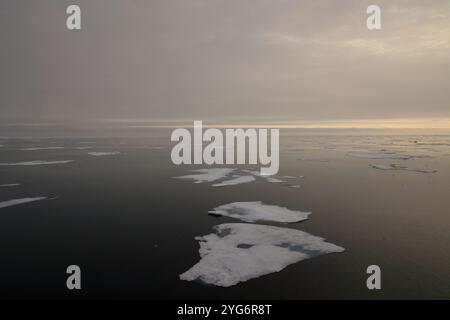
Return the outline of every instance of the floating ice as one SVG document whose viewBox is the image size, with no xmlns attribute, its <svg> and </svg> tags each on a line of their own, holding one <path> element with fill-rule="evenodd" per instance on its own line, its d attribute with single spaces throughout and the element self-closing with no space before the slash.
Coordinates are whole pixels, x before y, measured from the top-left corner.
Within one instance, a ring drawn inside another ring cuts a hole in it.
<svg viewBox="0 0 450 320">
<path fill-rule="evenodd" d="M 85 146 L 87 147 L 77 147 L 74 149 L 80 150 L 84 150 L 91 149 L 94 147 L 90 146 Z"/>
<path fill-rule="evenodd" d="M 204 283 L 226 287 L 271 273 L 280 271 L 291 264 L 320 255 L 336 252 L 343 252 L 344 248 L 325 242 L 323 238 L 317 237 L 298 230 L 261 225 L 234 223 L 229 224 L 222 224 L 214 227 L 215 233 L 196 238 L 200 243 L 199 253 L 202 259 L 187 271 L 180 275 L 181 280 L 191 281 L 198 280 Z"/>
<path fill-rule="evenodd" d="M 389 152 L 381 151 L 377 152 L 367 151 L 357 151 L 353 152 L 350 152 L 348 155 L 359 158 L 378 159 L 397 159 L 406 160 L 411 158 L 411 156 L 402 154 L 400 154 L 393 152 Z"/>
<path fill-rule="evenodd" d="M 20 186 L 20 184 L 18 183 L 12 183 L 10 184 L 1 184 L 0 187 L 11 187 Z"/>
<path fill-rule="evenodd" d="M 88 154 L 92 156 L 104 156 L 115 155 L 120 154 L 120 152 L 89 152 Z"/>
<path fill-rule="evenodd" d="M 214 187 L 220 187 L 234 185 L 242 184 L 252 182 L 256 180 L 253 176 L 237 176 L 232 179 L 223 181 L 212 185 Z"/>
<path fill-rule="evenodd" d="M 28 148 L 24 148 L 19 150 L 25 151 L 29 151 L 46 150 L 51 150 L 64 149 L 64 147 L 32 147 Z"/>
<path fill-rule="evenodd" d="M 60 164 L 64 164 L 69 163 L 74 161 L 72 160 L 65 160 L 49 161 L 41 160 L 37 160 L 35 161 L 18 162 L 14 163 L 0 163 L 0 166 L 28 166 L 43 165 Z"/>
<path fill-rule="evenodd" d="M 306 220 L 310 212 L 294 211 L 286 208 L 273 205 L 269 205 L 263 204 L 260 200 L 255 202 L 237 202 L 221 205 L 208 212 L 215 215 L 227 216 L 247 222 L 253 222 L 261 220 L 277 222 L 292 223 Z"/>
<path fill-rule="evenodd" d="M 373 168 L 381 170 L 398 170 L 411 171 L 425 173 L 434 173 L 437 171 L 432 169 L 427 169 L 411 168 L 409 167 L 396 164 L 390 164 L 386 165 L 382 164 L 371 164 L 370 166 Z"/>
<path fill-rule="evenodd" d="M 265 178 L 267 182 L 272 183 L 279 183 L 286 182 L 282 180 L 277 178 L 272 177 L 269 177 Z"/>
<path fill-rule="evenodd" d="M 330 160 L 323 158 L 318 157 L 314 157 L 310 156 L 312 157 L 302 157 L 297 160 L 301 160 L 304 161 L 319 162 L 327 162 Z"/>
<path fill-rule="evenodd" d="M 2 208 L 17 205 L 26 203 L 31 202 L 47 199 L 47 197 L 29 197 L 27 198 L 13 199 L 11 200 L 0 202 L 0 208 Z"/>
<path fill-rule="evenodd" d="M 197 174 L 188 175 L 176 177 L 174 178 L 183 179 L 190 179 L 195 180 L 195 183 L 211 182 L 214 181 L 224 178 L 229 174 L 235 170 L 236 169 L 230 168 L 213 168 L 209 169 L 205 169 L 191 170 L 193 172 L 200 172 Z"/>
</svg>

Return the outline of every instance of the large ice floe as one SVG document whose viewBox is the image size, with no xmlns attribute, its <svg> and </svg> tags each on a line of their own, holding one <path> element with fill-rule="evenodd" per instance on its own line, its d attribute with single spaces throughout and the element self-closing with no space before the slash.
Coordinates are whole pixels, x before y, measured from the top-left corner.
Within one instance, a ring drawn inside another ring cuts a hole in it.
<svg viewBox="0 0 450 320">
<path fill-rule="evenodd" d="M 47 199 L 47 197 L 29 197 L 25 198 L 22 198 L 9 200 L 1 202 L 0 203 L 0 208 L 3 208 L 11 206 L 18 205 L 31 202 Z"/>
<path fill-rule="evenodd" d="M 211 214 L 223 216 L 239 219 L 246 222 L 265 221 L 269 221 L 287 223 L 299 222 L 307 219 L 310 212 L 295 211 L 287 208 L 274 205 L 270 205 L 264 204 L 260 201 L 253 202 L 235 202 L 219 206 L 208 212 Z"/>
<path fill-rule="evenodd" d="M 235 185 L 247 183 L 252 182 L 256 180 L 254 176 L 250 176 L 246 175 L 248 176 L 233 176 L 233 178 L 228 180 L 223 181 L 219 183 L 216 183 L 211 186 L 215 187 L 221 187 Z"/>
<path fill-rule="evenodd" d="M 10 183 L 8 184 L 0 184 L 0 187 L 14 187 L 19 186 L 22 184 L 16 183 Z"/>
<path fill-rule="evenodd" d="M 323 239 L 298 230 L 262 225 L 235 223 L 223 224 L 214 227 L 215 233 L 195 238 L 200 242 L 199 252 L 201 257 L 200 261 L 187 271 L 180 275 L 180 280 L 193 281 L 197 280 L 204 283 L 218 286 L 227 287 L 271 273 L 280 271 L 290 264 L 321 255 L 336 252 L 343 252 L 343 248 L 327 242 Z"/>
<path fill-rule="evenodd" d="M 424 173 L 434 173 L 437 171 L 432 169 L 427 169 L 413 168 L 401 165 L 395 164 L 387 164 L 389 165 L 381 164 L 371 164 L 370 166 L 373 168 L 381 170 L 397 170 L 410 171 Z"/>
<path fill-rule="evenodd" d="M 16 162 L 14 163 L 0 163 L 0 166 L 26 166 L 45 165 L 60 164 L 64 164 L 69 163 L 74 161 L 72 160 L 61 160 L 51 161 L 41 160 L 37 160 L 35 161 Z"/>
<path fill-rule="evenodd" d="M 411 158 L 411 156 L 409 155 L 401 154 L 393 152 L 381 151 L 356 151 L 352 152 L 349 152 L 348 155 L 354 157 L 358 158 L 375 159 L 395 159 L 406 160 Z"/>
<path fill-rule="evenodd" d="M 213 168 L 209 169 L 204 169 L 190 170 L 193 172 L 197 172 L 197 174 L 194 174 L 176 177 L 174 178 L 181 179 L 194 180 L 195 183 L 211 182 L 227 177 L 227 175 L 236 170 L 237 169 L 231 168 Z"/>
</svg>

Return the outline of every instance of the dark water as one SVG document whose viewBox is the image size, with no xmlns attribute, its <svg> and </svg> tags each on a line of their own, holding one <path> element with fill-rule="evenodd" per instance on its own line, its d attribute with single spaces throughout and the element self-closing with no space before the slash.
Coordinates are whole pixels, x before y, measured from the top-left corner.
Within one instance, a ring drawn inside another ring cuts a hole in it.
<svg viewBox="0 0 450 320">
<path fill-rule="evenodd" d="M 39 160 L 75 160 L 71 163 L 40 166 L 0 166 L 0 184 L 21 183 L 18 187 L 0 188 L 0 201 L 33 196 L 49 196 L 57 199 L 34 202 L 0 209 L 0 298 L 86 298 L 229 299 L 394 298 L 450 298 L 450 149 L 448 136 L 418 136 L 304 135 L 300 132 L 289 132 L 280 138 L 282 145 L 280 175 L 304 175 L 301 190 L 293 189 L 262 181 L 222 188 L 213 188 L 208 184 L 197 184 L 171 178 L 185 174 L 196 167 L 176 166 L 171 163 L 169 136 L 149 138 L 91 138 L 1 139 L 0 163 Z M 288 227 L 308 232 L 347 249 L 342 253 L 325 255 L 290 265 L 283 270 L 227 288 L 208 286 L 193 282 L 180 281 L 178 276 L 199 261 L 198 244 L 194 237 L 211 233 L 213 225 L 240 221 L 207 215 L 207 211 L 222 204 L 237 201 L 258 201 L 304 211 L 313 211 L 308 220 Z M 356 150 L 376 150 L 385 149 L 420 156 L 409 160 L 377 160 L 352 158 L 346 153 Z M 372 163 L 398 163 L 414 167 L 437 169 L 435 174 L 401 171 L 385 171 L 369 168 Z M 80 265 L 82 272 L 82 290 L 77 292 L 66 290 L 66 267 L 72 264 Z M 380 265 L 382 272 L 382 291 L 369 291 L 366 287 L 366 267 L 372 264 Z M 37 146 L 64 146 L 64 149 L 28 151 L 19 149 Z M 87 155 L 95 151 L 120 151 L 117 155 L 98 157 Z M 75 149 L 84 145 L 93 149 Z M 312 157 L 307 160 L 297 160 L 302 157 Z"/>
</svg>

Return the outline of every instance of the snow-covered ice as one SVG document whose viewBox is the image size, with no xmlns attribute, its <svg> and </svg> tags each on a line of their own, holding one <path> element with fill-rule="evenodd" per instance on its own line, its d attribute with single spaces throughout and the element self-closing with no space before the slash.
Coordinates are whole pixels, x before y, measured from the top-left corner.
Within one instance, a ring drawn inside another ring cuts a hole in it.
<svg viewBox="0 0 450 320">
<path fill-rule="evenodd" d="M 69 163 L 74 161 L 72 160 L 61 160 L 51 161 L 41 160 L 37 160 L 35 161 L 16 162 L 14 163 L 0 163 L 0 166 L 26 166 L 45 165 L 60 164 L 64 164 Z"/>
<path fill-rule="evenodd" d="M 343 252 L 343 248 L 327 242 L 323 239 L 298 230 L 253 224 L 231 223 L 215 226 L 215 233 L 195 238 L 200 242 L 199 252 L 202 259 L 191 268 L 180 275 L 180 280 L 193 281 L 197 280 L 208 284 L 225 287 L 232 286 L 245 281 L 275 272 L 279 272 L 287 266 L 294 263 L 317 256 L 335 252 Z"/>
<path fill-rule="evenodd" d="M 215 187 L 221 187 L 235 185 L 247 183 L 252 182 L 256 180 L 254 177 L 255 176 L 238 176 L 229 180 L 221 181 L 223 182 L 213 184 L 212 186 Z"/>
<path fill-rule="evenodd" d="M 89 152 L 88 154 L 92 156 L 107 156 L 120 154 L 120 152 Z"/>
<path fill-rule="evenodd" d="M 231 168 L 213 168 L 209 169 L 205 169 L 191 170 L 193 172 L 198 172 L 198 174 L 187 175 L 183 176 L 176 177 L 174 178 L 181 179 L 195 180 L 195 183 L 211 182 L 227 177 L 227 175 L 236 170 L 237 169 Z"/>
<path fill-rule="evenodd" d="M 237 202 L 225 204 L 215 208 L 209 212 L 210 214 L 219 215 L 235 218 L 247 222 L 253 222 L 262 220 L 267 221 L 290 223 L 299 222 L 307 219 L 310 212 L 295 211 L 287 208 L 274 205 L 270 205 L 264 204 L 260 201 L 253 202 Z"/>
<path fill-rule="evenodd" d="M 47 197 L 30 197 L 26 198 L 22 198 L 9 200 L 1 202 L 0 203 L 0 208 L 8 207 L 11 206 L 18 205 L 31 202 L 47 199 Z"/>
</svg>

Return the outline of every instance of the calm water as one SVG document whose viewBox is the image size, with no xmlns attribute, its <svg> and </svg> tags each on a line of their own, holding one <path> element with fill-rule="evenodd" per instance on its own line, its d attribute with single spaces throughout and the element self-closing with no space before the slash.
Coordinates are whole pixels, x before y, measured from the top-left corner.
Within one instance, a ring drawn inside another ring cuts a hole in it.
<svg viewBox="0 0 450 320">
<path fill-rule="evenodd" d="M 0 163 L 39 160 L 75 160 L 71 163 L 40 166 L 0 166 L 0 184 L 21 183 L 20 187 L 0 187 L 0 201 L 35 196 L 48 196 L 56 199 L 34 202 L 0 209 L 0 279 L 0 297 L 5 298 L 108 298 L 252 299 L 263 298 L 288 299 L 327 298 L 450 298 L 450 137 L 442 135 L 368 135 L 362 132 L 347 134 L 322 134 L 291 130 L 282 131 L 280 175 L 305 175 L 299 190 L 263 181 L 221 188 L 174 179 L 198 167 L 174 166 L 170 160 L 169 134 L 159 134 L 145 138 L 42 138 L 0 139 Z M 211 233 L 214 225 L 239 221 L 229 218 L 208 216 L 207 211 L 222 204 L 238 201 L 257 201 L 312 213 L 307 221 L 283 227 L 295 228 L 324 238 L 346 249 L 343 253 L 325 255 L 291 265 L 283 270 L 227 288 L 207 286 L 194 282 L 179 281 L 178 276 L 199 261 L 198 244 L 194 237 Z M 354 151 L 378 151 L 382 149 L 417 156 L 409 160 L 365 159 L 350 157 L 348 153 Z M 78 264 L 82 270 L 82 292 L 69 292 L 66 288 L 66 266 Z M 382 290 L 375 292 L 366 289 L 366 267 L 373 263 L 382 268 Z M 392 164 L 438 170 L 430 174 L 407 171 L 385 171 L 372 168 L 368 164 Z M 65 149 L 26 151 L 22 148 L 61 146 Z M 119 151 L 117 155 L 94 157 L 88 152 L 108 152 Z"/>
</svg>

